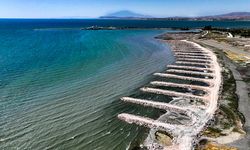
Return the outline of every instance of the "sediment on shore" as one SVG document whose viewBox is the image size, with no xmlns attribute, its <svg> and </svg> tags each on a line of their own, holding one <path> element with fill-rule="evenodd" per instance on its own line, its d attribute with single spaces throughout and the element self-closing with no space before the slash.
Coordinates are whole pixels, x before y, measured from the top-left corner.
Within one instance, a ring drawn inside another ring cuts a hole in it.
<svg viewBox="0 0 250 150">
<path fill-rule="evenodd" d="M 246 133 L 244 130 L 245 117 L 239 110 L 239 104 L 243 105 L 245 100 L 242 100 L 243 96 L 242 93 L 246 93 L 248 91 L 239 91 L 239 89 L 246 90 L 238 82 L 245 82 L 239 77 L 240 75 L 234 68 L 230 61 L 225 55 L 222 50 L 206 45 L 205 45 L 197 40 L 202 36 L 200 33 L 196 34 L 188 33 L 182 33 L 180 34 L 166 34 L 164 39 L 173 39 L 176 37 L 179 39 L 188 39 L 192 41 L 196 42 L 209 49 L 213 51 L 217 56 L 219 62 L 223 69 L 222 68 L 223 83 L 221 95 L 219 101 L 219 108 L 215 116 L 215 121 L 213 125 L 209 126 L 209 128 L 203 132 L 203 136 L 207 138 L 207 141 L 212 141 L 216 143 L 223 144 L 232 145 L 238 147 L 242 149 L 249 147 L 246 142 L 247 138 L 248 137 L 244 137 Z M 244 138 L 244 140 L 237 142 L 238 140 Z M 205 147 L 197 146 L 201 149 Z M 239 98 L 242 101 L 239 103 Z M 233 142 L 235 144 L 230 144 Z M 234 75 L 237 74 L 237 76 Z"/>
<path fill-rule="evenodd" d="M 211 49 L 215 51 L 220 62 L 223 66 L 223 71 L 224 83 L 223 81 L 224 90 L 222 94 L 223 99 L 218 103 L 223 103 L 222 105 L 222 109 L 225 110 L 228 117 L 233 119 L 233 121 L 230 126 L 231 126 L 231 130 L 214 130 L 217 136 L 219 132 L 227 131 L 228 138 L 225 138 L 226 136 L 219 136 L 221 140 L 217 142 L 223 143 L 227 145 L 236 147 L 240 150 L 244 150 L 248 147 L 250 147 L 249 142 L 249 127 L 248 129 L 249 124 L 248 109 L 245 109 L 248 107 L 247 92 L 247 85 L 241 76 L 241 74 L 237 71 L 235 63 L 232 62 L 225 54 L 221 49 L 200 43 L 202 45 Z M 224 102 L 225 104 L 226 101 L 229 105 L 225 106 Z M 223 137 L 226 139 L 227 140 L 223 140 Z M 198 42 L 197 39 L 196 42 Z"/>
<path fill-rule="evenodd" d="M 147 87 L 141 88 L 141 91 L 159 95 L 166 95 L 176 99 L 167 104 L 144 99 L 137 99 L 125 97 L 121 99 L 126 102 L 167 110 L 167 113 L 163 115 L 158 119 L 156 120 L 146 117 L 122 113 L 118 115 L 118 118 L 131 124 L 132 123 L 150 128 L 151 128 L 149 135 L 144 144 L 149 150 L 173 149 L 188 150 L 193 148 L 196 142 L 198 142 L 200 134 L 207 126 L 211 121 L 217 108 L 217 104 L 221 80 L 221 69 L 217 61 L 215 54 L 208 50 L 193 42 L 177 39 L 179 40 L 173 40 L 167 41 L 171 46 L 173 51 L 176 55 L 177 61 L 165 73 L 155 73 L 154 75 L 165 79 L 168 81 L 150 82 L 159 88 L 151 87 Z M 181 56 L 177 56 L 179 53 L 183 54 L 187 52 L 191 54 L 193 58 L 188 58 Z M 174 87 L 180 90 L 174 91 L 165 88 L 168 87 Z M 204 58 L 195 52 L 197 52 L 207 56 Z M 202 63 L 198 57 L 199 55 L 203 59 Z M 177 119 L 170 119 L 177 115 Z M 180 82 L 188 82 L 186 85 Z M 169 83 L 178 81 L 180 83 Z M 187 90 L 181 90 L 178 88 L 183 88 Z M 182 50 L 186 52 L 176 52 Z M 175 65 L 179 67 L 173 69 Z M 200 68 L 204 68 L 204 70 L 200 70 Z M 208 59 L 210 61 L 203 61 Z M 178 60 L 179 59 L 186 59 L 184 60 Z"/>
</svg>

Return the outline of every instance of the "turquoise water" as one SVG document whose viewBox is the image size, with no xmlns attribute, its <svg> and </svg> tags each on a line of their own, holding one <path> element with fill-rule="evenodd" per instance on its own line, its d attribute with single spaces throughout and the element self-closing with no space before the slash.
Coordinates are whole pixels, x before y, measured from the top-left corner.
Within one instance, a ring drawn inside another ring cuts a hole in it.
<svg viewBox="0 0 250 150">
<path fill-rule="evenodd" d="M 154 110 L 123 103 L 118 98 L 136 93 L 137 89 L 144 85 L 151 78 L 153 72 L 160 71 L 164 69 L 166 65 L 173 62 L 173 58 L 168 46 L 163 43 L 156 41 L 153 37 L 164 32 L 159 30 L 90 31 L 49 29 L 45 30 L 19 29 L 21 30 L 0 30 L 0 125 L 0 149 L 40 149 L 63 149 L 68 150 L 72 149 L 91 150 L 122 150 L 131 147 L 140 143 L 146 135 L 145 129 L 119 121 L 116 117 L 118 113 L 125 112 L 137 114 L 142 114 L 145 116 L 155 117 L 160 114 Z"/>
</svg>

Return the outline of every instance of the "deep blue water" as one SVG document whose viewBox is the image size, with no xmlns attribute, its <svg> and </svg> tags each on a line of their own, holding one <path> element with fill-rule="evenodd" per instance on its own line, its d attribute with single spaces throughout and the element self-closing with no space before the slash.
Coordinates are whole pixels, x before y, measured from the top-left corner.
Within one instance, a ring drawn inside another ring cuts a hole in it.
<svg viewBox="0 0 250 150">
<path fill-rule="evenodd" d="M 117 114 L 123 112 L 148 114 L 150 117 L 157 114 L 152 110 L 122 103 L 118 98 L 132 94 L 152 77 L 152 73 L 165 68 L 167 64 L 173 62 L 173 58 L 169 49 L 166 45 L 154 39 L 155 36 L 164 32 L 160 30 L 139 30 L 131 31 L 127 30 L 117 31 L 87 31 L 71 29 L 67 30 L 54 29 L 38 30 L 31 28 L 13 30 L 9 27 L 7 27 L 12 30 L 0 30 L 0 125 L 0 149 L 82 149 L 90 150 L 94 149 L 109 150 L 125 149 L 134 143 L 142 140 L 146 133 L 143 128 L 139 128 L 135 126 L 131 126 L 117 119 Z"/>
<path fill-rule="evenodd" d="M 249 28 L 250 26 L 250 21 L 174 21 L 152 20 L 127 20 L 93 19 L 0 19 L 0 29 L 31 29 L 58 28 L 79 28 L 91 26 L 104 26 L 127 27 L 150 28 L 182 28 L 186 27 L 191 28 L 201 28 L 208 25 L 212 25 L 214 27 L 238 28 Z"/>
</svg>

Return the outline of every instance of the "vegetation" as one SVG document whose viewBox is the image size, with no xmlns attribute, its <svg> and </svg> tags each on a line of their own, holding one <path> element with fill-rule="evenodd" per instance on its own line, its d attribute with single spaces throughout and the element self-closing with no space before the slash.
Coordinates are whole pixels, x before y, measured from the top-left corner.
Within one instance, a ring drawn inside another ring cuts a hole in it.
<svg viewBox="0 0 250 150">
<path fill-rule="evenodd" d="M 228 147 L 223 145 L 219 145 L 211 142 L 209 142 L 203 147 L 198 149 L 207 150 L 238 150 L 236 148 Z"/>
<path fill-rule="evenodd" d="M 172 145 L 172 142 L 173 136 L 172 136 L 166 132 L 164 131 L 157 131 L 155 134 L 156 138 L 159 142 L 160 143 L 163 145 L 170 146 Z"/>
<path fill-rule="evenodd" d="M 244 28 L 245 29 L 237 28 L 238 29 L 234 28 L 215 28 L 210 25 L 211 26 L 206 26 L 202 29 L 211 31 L 213 30 L 218 31 L 229 32 L 233 35 L 236 36 L 234 35 L 238 35 L 244 37 L 250 37 L 250 29 Z"/>
<path fill-rule="evenodd" d="M 236 53 L 226 50 L 225 53 L 228 58 L 229 56 L 229 58 L 237 63 L 239 63 L 239 64 L 247 62 L 249 60 L 246 56 L 245 58 L 245 55 Z"/>
</svg>

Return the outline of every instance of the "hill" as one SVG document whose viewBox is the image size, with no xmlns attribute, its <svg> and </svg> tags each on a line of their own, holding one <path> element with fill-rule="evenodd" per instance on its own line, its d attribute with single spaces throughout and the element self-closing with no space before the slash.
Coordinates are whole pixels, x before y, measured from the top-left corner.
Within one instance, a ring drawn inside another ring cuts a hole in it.
<svg viewBox="0 0 250 150">
<path fill-rule="evenodd" d="M 157 20 L 194 20 L 202 20 L 206 21 L 217 20 L 250 20 L 250 12 L 233 12 L 224 14 L 207 16 L 188 17 L 176 16 L 178 17 L 167 17 L 161 18 L 153 17 L 141 14 L 126 10 L 122 10 L 124 11 L 120 11 L 108 14 L 104 16 L 99 17 L 101 18 L 108 19 L 140 19 Z"/>
<path fill-rule="evenodd" d="M 108 14 L 104 16 L 99 17 L 101 18 L 150 18 L 152 17 L 141 14 L 126 10 L 121 10 L 123 11 L 120 11 Z"/>
<path fill-rule="evenodd" d="M 217 19 L 232 20 L 250 20 L 250 12 L 233 12 L 225 14 L 211 16 L 201 17 L 197 17 L 200 18 L 204 18 L 213 19 Z"/>
</svg>

